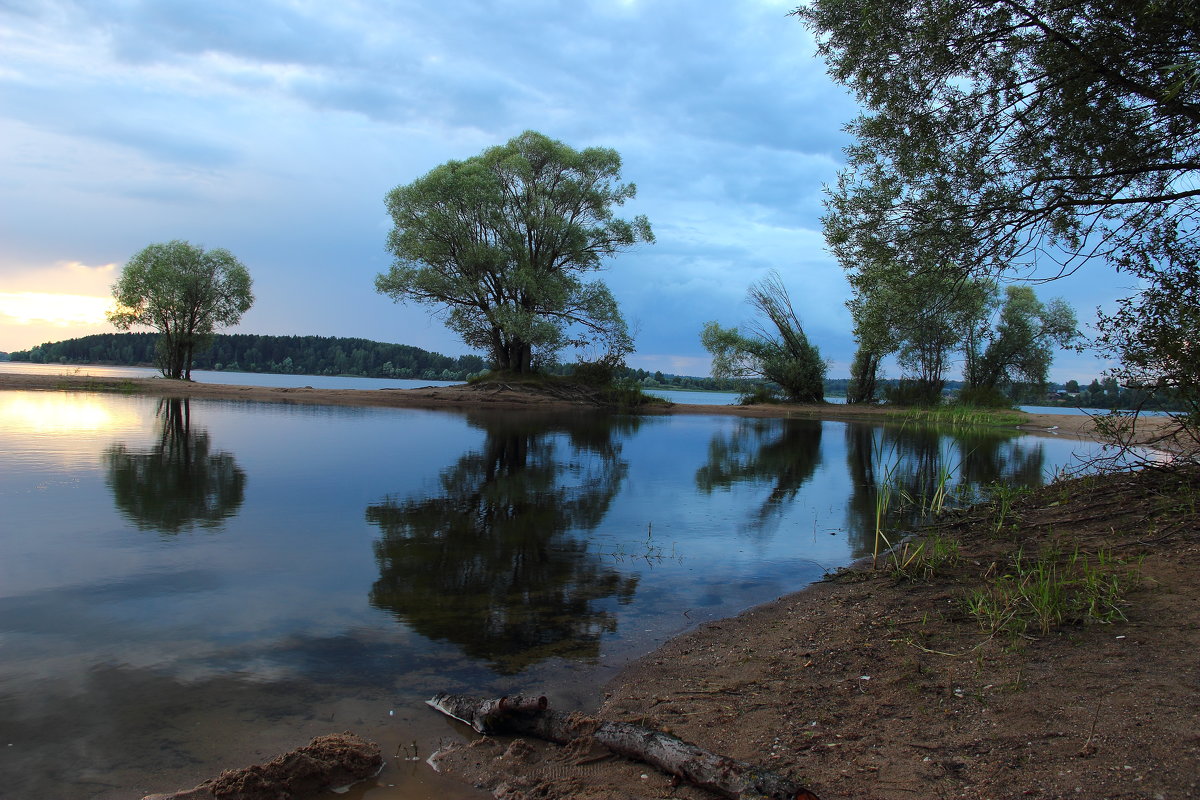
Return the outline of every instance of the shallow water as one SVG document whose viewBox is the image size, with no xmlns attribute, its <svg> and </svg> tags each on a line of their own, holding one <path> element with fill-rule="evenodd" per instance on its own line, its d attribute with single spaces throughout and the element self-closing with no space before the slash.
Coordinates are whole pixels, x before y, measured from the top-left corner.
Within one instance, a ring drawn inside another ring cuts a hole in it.
<svg viewBox="0 0 1200 800">
<path fill-rule="evenodd" d="M 390 761 L 378 784 L 358 788 L 349 797 L 402 798 L 470 796 L 470 791 L 438 779 L 422 761 L 441 742 L 464 733 L 422 703 L 436 691 L 547 694 L 558 707 L 592 708 L 598 687 L 622 665 L 683 630 L 793 591 L 872 549 L 877 486 L 886 478 L 915 498 L 929 495 L 944 466 L 968 495 L 998 477 L 1036 485 L 1085 444 L 997 434 L 959 438 L 930 431 L 828 422 L 697 416 L 638 418 L 588 414 L 459 413 L 145 398 L 96 394 L 5 391 L 0 403 L 0 783 L 5 798 L 126 798 L 193 785 L 227 767 L 263 760 L 324 733 L 349 729 L 381 742 Z M 900 528 L 916 524 L 915 509 L 894 520 Z"/>
</svg>

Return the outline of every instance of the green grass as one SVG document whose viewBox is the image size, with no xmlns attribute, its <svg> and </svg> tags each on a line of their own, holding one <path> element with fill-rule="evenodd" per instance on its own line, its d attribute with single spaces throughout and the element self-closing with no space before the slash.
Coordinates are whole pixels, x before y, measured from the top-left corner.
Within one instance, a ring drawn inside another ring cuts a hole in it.
<svg viewBox="0 0 1200 800">
<path fill-rule="evenodd" d="M 896 578 L 911 581 L 929 581 L 944 568 L 955 566 L 961 562 L 961 542 L 956 539 L 937 534 L 917 541 L 904 543 L 899 549 L 892 552 L 888 567 Z"/>
<path fill-rule="evenodd" d="M 908 424 L 936 425 L 954 427 L 1011 427 L 1025 423 L 1028 419 L 1026 414 L 1017 410 L 988 408 L 956 405 L 923 408 L 919 407 L 899 408 L 887 413 L 887 418 L 898 420 Z"/>
<path fill-rule="evenodd" d="M 1129 562 L 1102 550 L 1091 557 L 1076 549 L 1067 557 L 1051 547 L 1032 559 L 1019 550 L 1002 574 L 983 587 L 969 590 L 964 600 L 965 609 L 988 632 L 1006 632 L 1014 636 L 1022 636 L 1032 629 L 1043 635 L 1064 624 L 1111 623 L 1125 620 L 1126 596 L 1141 583 L 1141 561 Z"/>
<path fill-rule="evenodd" d="M 997 482 L 993 482 L 987 489 L 988 498 L 993 507 L 996 523 L 995 529 L 998 533 L 1005 525 L 1014 519 L 1014 505 L 1021 498 L 1029 494 L 1031 490 L 1025 487 Z"/>
</svg>

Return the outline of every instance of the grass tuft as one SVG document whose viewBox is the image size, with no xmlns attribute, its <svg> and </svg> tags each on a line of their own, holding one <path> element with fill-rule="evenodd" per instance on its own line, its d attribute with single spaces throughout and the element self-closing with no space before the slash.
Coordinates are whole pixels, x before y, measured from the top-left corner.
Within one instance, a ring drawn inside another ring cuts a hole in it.
<svg viewBox="0 0 1200 800">
<path fill-rule="evenodd" d="M 1067 556 L 1050 547 L 1032 559 L 1019 550 L 1013 557 L 1007 569 L 984 587 L 969 590 L 964 600 L 965 609 L 988 632 L 1006 632 L 1014 636 L 1026 635 L 1031 628 L 1044 635 L 1064 624 L 1109 623 L 1125 620 L 1126 596 L 1141 583 L 1141 561 L 1129 562 L 1102 550 L 1090 557 L 1077 549 Z"/>
</svg>

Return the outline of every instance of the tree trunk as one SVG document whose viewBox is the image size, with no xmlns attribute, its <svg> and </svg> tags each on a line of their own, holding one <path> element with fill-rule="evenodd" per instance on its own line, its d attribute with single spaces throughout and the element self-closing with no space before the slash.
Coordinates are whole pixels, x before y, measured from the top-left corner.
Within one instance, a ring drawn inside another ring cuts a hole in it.
<svg viewBox="0 0 1200 800">
<path fill-rule="evenodd" d="M 698 786 L 737 800 L 818 800 L 817 796 L 797 783 L 750 763 L 717 755 L 665 733 L 628 723 L 603 721 L 577 713 L 569 714 L 547 709 L 546 698 L 507 697 L 493 700 L 439 693 L 426 704 L 486 734 L 500 733 L 533 735 L 562 745 L 587 736 L 617 754 L 644 762 Z"/>
</svg>

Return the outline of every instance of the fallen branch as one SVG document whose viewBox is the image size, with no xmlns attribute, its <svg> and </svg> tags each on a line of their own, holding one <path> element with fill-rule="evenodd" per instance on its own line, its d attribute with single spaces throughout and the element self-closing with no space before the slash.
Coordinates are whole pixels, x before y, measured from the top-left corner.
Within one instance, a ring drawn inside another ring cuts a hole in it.
<svg viewBox="0 0 1200 800">
<path fill-rule="evenodd" d="M 818 800 L 815 794 L 791 780 L 753 764 L 717 755 L 668 734 L 630 723 L 603 721 L 577 713 L 569 714 L 548 709 L 546 698 L 517 697 L 488 700 L 461 695 L 438 693 L 426 704 L 467 724 L 480 733 L 530 735 L 564 745 L 586 737 L 618 754 L 644 762 L 690 783 L 736 800 Z"/>
<path fill-rule="evenodd" d="M 309 744 L 279 756 L 267 763 L 223 772 L 217 777 L 204 782 L 193 789 L 146 796 L 143 800 L 297 800 L 307 797 L 313 797 L 331 788 L 339 788 L 378 774 L 383 764 L 379 746 L 348 732 L 314 738 Z"/>
</svg>

